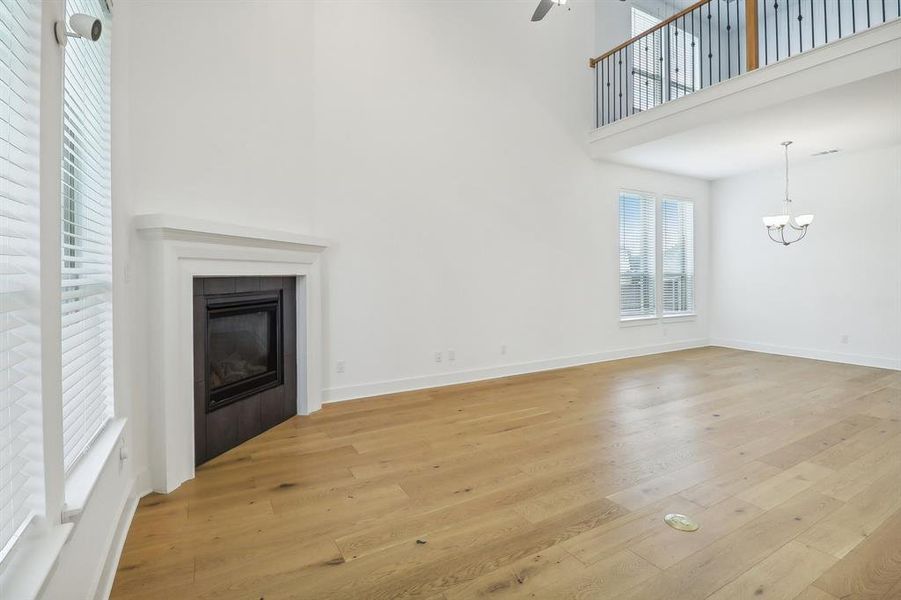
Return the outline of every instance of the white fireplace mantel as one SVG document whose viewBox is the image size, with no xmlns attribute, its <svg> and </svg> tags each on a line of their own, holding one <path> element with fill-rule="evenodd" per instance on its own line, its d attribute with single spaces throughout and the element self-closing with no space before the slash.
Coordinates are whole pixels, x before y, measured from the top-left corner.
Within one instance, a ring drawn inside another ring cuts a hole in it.
<svg viewBox="0 0 901 600">
<path fill-rule="evenodd" d="M 134 225 L 146 250 L 148 311 L 151 324 L 149 348 L 150 395 L 148 399 L 151 479 L 154 490 L 169 493 L 194 475 L 193 278 L 198 277 L 268 276 L 294 276 L 297 280 L 297 373 L 297 414 L 309 414 L 321 408 L 322 390 L 321 372 L 322 340 L 321 295 L 321 254 L 329 246 L 326 240 L 297 233 L 274 231 L 165 214 L 149 214 L 134 217 Z"/>
</svg>

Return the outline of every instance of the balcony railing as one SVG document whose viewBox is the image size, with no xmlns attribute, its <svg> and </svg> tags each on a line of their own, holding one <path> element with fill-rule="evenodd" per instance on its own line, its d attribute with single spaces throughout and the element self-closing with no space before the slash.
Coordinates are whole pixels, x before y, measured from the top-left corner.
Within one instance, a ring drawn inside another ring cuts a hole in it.
<svg viewBox="0 0 901 600">
<path fill-rule="evenodd" d="M 901 0 L 701 0 L 588 62 L 595 72 L 596 118 L 595 126 L 600 127 L 742 74 L 812 49 L 897 18 L 901 15 Z"/>
</svg>

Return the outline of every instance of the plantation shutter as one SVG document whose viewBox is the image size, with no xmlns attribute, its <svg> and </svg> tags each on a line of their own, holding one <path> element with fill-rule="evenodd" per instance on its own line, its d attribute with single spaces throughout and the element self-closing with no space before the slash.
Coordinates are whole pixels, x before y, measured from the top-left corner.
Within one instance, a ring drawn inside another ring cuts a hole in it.
<svg viewBox="0 0 901 600">
<path fill-rule="evenodd" d="M 662 222 L 663 280 L 663 314 L 694 314 L 694 245 L 693 202 L 684 200 L 664 199 L 661 206 Z"/>
<path fill-rule="evenodd" d="M 30 0 L 4 0 L 0 5 L 0 562 L 33 517 L 43 511 L 41 423 L 39 307 L 39 107 L 41 4 Z"/>
<path fill-rule="evenodd" d="M 623 319 L 654 316 L 656 312 L 656 281 L 655 240 L 656 231 L 655 216 L 655 198 L 633 193 L 622 193 L 619 200 L 620 270 L 620 315 Z"/>
<path fill-rule="evenodd" d="M 112 310 L 110 150 L 110 20 L 106 5 L 102 0 L 66 0 L 67 19 L 74 13 L 83 13 L 98 17 L 103 22 L 100 41 L 74 40 L 65 49 L 62 170 L 62 350 L 64 466 L 68 472 L 112 416 Z"/>
</svg>

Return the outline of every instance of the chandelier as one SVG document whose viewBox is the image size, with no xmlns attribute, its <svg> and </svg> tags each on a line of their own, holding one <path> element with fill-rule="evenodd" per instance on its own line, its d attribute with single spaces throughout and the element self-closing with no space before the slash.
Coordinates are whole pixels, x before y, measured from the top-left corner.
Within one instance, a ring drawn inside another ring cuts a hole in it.
<svg viewBox="0 0 901 600">
<path fill-rule="evenodd" d="M 763 223 L 766 227 L 769 238 L 773 241 L 786 246 L 799 241 L 805 237 L 809 225 L 814 221 L 814 215 L 810 214 L 793 217 L 791 210 L 791 200 L 788 192 L 789 174 L 788 155 L 788 148 L 793 141 L 786 141 L 781 144 L 784 148 L 785 156 L 785 195 L 782 214 L 763 217 Z M 789 235 L 785 236 L 788 230 Z"/>
</svg>

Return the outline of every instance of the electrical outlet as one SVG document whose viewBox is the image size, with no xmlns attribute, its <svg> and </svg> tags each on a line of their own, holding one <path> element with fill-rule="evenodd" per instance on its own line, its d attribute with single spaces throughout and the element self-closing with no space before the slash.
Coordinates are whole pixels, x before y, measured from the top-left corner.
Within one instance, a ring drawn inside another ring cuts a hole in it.
<svg viewBox="0 0 901 600">
<path fill-rule="evenodd" d="M 442 352 L 439 351 L 434 353 L 434 362 L 437 363 L 441 363 L 442 361 Z"/>
<path fill-rule="evenodd" d="M 451 362 L 455 361 L 455 350 L 450 348 L 447 352 L 447 357 L 449 362 Z"/>
<path fill-rule="evenodd" d="M 506 355 L 507 353 L 507 347 L 505 344 L 500 346 L 500 354 L 502 355 Z"/>
<path fill-rule="evenodd" d="M 345 372 L 345 362 L 344 360 L 340 360 L 336 362 L 336 372 L 340 374 Z"/>
<path fill-rule="evenodd" d="M 849 340 L 849 336 L 847 334 L 843 334 L 840 339 L 840 342 L 843 344 L 848 344 Z"/>
</svg>

